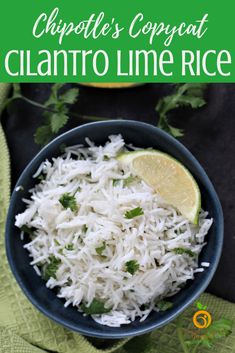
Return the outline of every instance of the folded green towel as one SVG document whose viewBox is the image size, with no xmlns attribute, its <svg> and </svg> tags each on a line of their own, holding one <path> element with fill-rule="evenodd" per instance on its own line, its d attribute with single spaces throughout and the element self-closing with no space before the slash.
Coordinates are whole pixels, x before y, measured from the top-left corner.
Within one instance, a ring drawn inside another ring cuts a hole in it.
<svg viewBox="0 0 235 353">
<path fill-rule="evenodd" d="M 1 260 L 0 265 L 0 353 L 38 353 L 42 352 L 77 353 L 113 352 L 120 353 L 181 353 L 175 323 L 173 322 L 164 327 L 149 334 L 128 340 L 113 341 L 93 339 L 87 339 L 79 334 L 70 331 L 55 323 L 47 318 L 31 305 L 21 291 L 9 269 L 6 257 L 4 243 L 4 231 L 6 215 L 9 201 L 10 189 L 10 168 L 9 155 L 4 134 L 0 124 L 0 256 Z M 235 305 L 226 301 L 204 293 L 199 300 L 203 305 L 207 305 L 208 309 L 212 316 L 213 321 L 225 317 L 235 321 Z M 235 336 L 233 332 L 231 335 L 218 341 L 215 347 L 217 353 L 235 353 Z M 192 306 L 181 315 L 181 320 L 185 328 L 193 333 L 195 329 L 192 320 L 193 315 L 197 309 Z M 9 86 L 5 84 L 0 84 L 0 103 L 5 96 Z M 199 350 L 200 353 L 210 351 L 204 348 Z"/>
</svg>

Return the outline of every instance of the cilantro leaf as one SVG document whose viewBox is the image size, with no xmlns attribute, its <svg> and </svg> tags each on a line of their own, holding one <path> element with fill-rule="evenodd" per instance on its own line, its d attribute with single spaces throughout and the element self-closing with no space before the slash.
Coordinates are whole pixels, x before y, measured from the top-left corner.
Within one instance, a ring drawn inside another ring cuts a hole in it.
<svg viewBox="0 0 235 353">
<path fill-rule="evenodd" d="M 58 103 L 58 94 L 59 90 L 65 85 L 62 83 L 56 83 L 51 86 L 51 93 L 47 100 L 45 101 L 44 105 L 47 107 L 49 107 Z"/>
<path fill-rule="evenodd" d="M 123 180 L 123 186 L 125 187 L 132 183 L 136 178 L 137 177 L 131 176 L 127 177 L 127 178 Z"/>
<path fill-rule="evenodd" d="M 59 130 L 67 123 L 69 118 L 68 115 L 67 115 L 62 112 L 58 113 L 56 113 L 52 114 L 50 118 L 51 130 L 54 133 L 58 133 Z"/>
<path fill-rule="evenodd" d="M 113 185 L 114 187 L 118 185 L 121 179 L 113 179 Z"/>
<path fill-rule="evenodd" d="M 106 247 L 106 242 L 105 244 L 104 240 L 102 246 L 98 247 L 95 249 L 98 255 L 102 256 L 104 254 L 102 254 Z"/>
<path fill-rule="evenodd" d="M 87 225 L 83 225 L 82 228 L 82 232 L 86 233 L 88 229 Z"/>
<path fill-rule="evenodd" d="M 160 99 L 155 109 L 159 115 L 158 127 L 164 130 L 175 137 L 179 137 L 183 135 L 183 130 L 177 128 L 170 125 L 168 121 L 168 115 L 171 111 L 180 107 L 190 107 L 193 109 L 199 108 L 206 104 L 206 103 L 203 97 L 206 86 L 206 84 L 196 83 L 188 83 L 184 84 L 179 84 L 175 86 L 175 90 L 172 94 L 167 96 Z"/>
<path fill-rule="evenodd" d="M 64 193 L 60 198 L 59 201 L 64 208 L 66 209 L 70 208 L 72 210 L 70 211 L 76 212 L 78 210 L 78 206 L 77 205 L 75 196 L 68 193 Z"/>
<path fill-rule="evenodd" d="M 125 217 L 127 219 L 132 219 L 132 218 L 140 216 L 144 214 L 143 209 L 139 207 L 137 207 L 131 210 L 127 211 L 126 210 Z"/>
<path fill-rule="evenodd" d="M 60 99 L 63 103 L 70 104 L 74 104 L 76 101 L 78 97 L 79 93 L 79 92 L 78 88 L 72 88 L 70 89 L 69 89 L 64 93 L 60 95 Z"/>
<path fill-rule="evenodd" d="M 157 309 L 160 311 L 165 311 L 173 307 L 173 303 L 169 301 L 163 300 L 159 301 L 156 304 Z"/>
<path fill-rule="evenodd" d="M 56 258 L 53 254 L 52 256 L 49 257 L 49 259 L 50 263 L 46 265 L 46 266 L 43 272 L 43 279 L 47 281 L 51 277 L 56 279 L 56 273 L 61 262 L 61 260 Z"/>
<path fill-rule="evenodd" d="M 125 187 L 132 183 L 136 178 L 137 177 L 131 176 L 127 177 L 126 179 L 113 179 L 113 186 L 117 186 L 119 184 L 121 180 L 123 180 L 123 186 Z"/>
<path fill-rule="evenodd" d="M 87 306 L 84 304 L 81 305 L 81 308 L 84 313 L 88 315 L 95 315 L 107 313 L 111 311 L 111 308 L 105 308 L 105 303 L 99 300 L 95 299 L 93 299 L 93 300 L 89 306 Z"/>
<path fill-rule="evenodd" d="M 34 135 L 34 139 L 37 144 L 42 145 L 46 145 L 51 139 L 52 134 L 51 129 L 52 128 L 48 125 L 43 125 L 38 128 L 37 129 Z"/>
<path fill-rule="evenodd" d="M 67 244 L 65 247 L 66 250 L 70 251 L 74 250 L 74 244 Z"/>
<path fill-rule="evenodd" d="M 172 126 L 169 124 L 168 125 L 169 131 L 168 131 L 172 136 L 177 137 L 182 137 L 184 135 L 183 130 Z"/>
<path fill-rule="evenodd" d="M 35 228 L 31 228 L 26 225 L 23 225 L 20 229 L 21 231 L 30 235 L 34 235 L 33 234 L 35 230 Z"/>
<path fill-rule="evenodd" d="M 41 173 L 37 178 L 38 182 L 39 180 L 40 182 L 45 180 L 46 178 L 46 174 Z"/>
<path fill-rule="evenodd" d="M 131 260 L 127 262 L 126 261 L 125 267 L 126 265 L 126 271 L 133 275 L 135 272 L 139 270 L 139 265 L 137 261 L 135 260 Z"/>
<path fill-rule="evenodd" d="M 192 251 L 190 249 L 184 248 L 182 248 L 178 247 L 180 248 L 174 248 L 173 251 L 175 254 L 181 254 L 179 255 L 184 254 L 186 254 L 191 257 L 195 257 L 196 254 Z"/>
</svg>

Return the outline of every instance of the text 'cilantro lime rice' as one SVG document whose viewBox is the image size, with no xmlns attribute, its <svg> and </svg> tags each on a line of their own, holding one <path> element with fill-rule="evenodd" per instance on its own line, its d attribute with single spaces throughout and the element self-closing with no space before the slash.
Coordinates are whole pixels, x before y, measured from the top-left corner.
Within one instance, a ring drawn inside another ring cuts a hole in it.
<svg viewBox="0 0 235 353">
<path fill-rule="evenodd" d="M 16 225 L 25 233 L 29 233 L 30 241 L 25 246 L 32 259 L 31 263 L 38 275 L 42 276 L 49 288 L 57 288 L 58 297 L 65 299 L 65 306 L 72 305 L 85 315 L 91 315 L 94 320 L 104 325 L 117 326 L 129 323 L 137 318 L 144 321 L 151 311 L 168 309 L 171 305 L 166 298 L 178 292 L 188 279 L 194 279 L 194 273 L 204 270 L 198 266 L 198 256 L 205 243 L 204 239 L 212 223 L 212 219 L 206 219 L 207 213 L 200 210 L 198 226 L 192 223 L 178 212 L 175 208 L 164 202 L 154 190 L 130 171 L 127 165 L 123 166 L 116 157 L 127 149 L 122 136 L 109 136 L 109 141 L 103 146 L 97 147 L 87 139 L 88 149 L 80 145 L 66 148 L 63 155 L 50 161 L 46 160 L 34 176 L 39 182 L 31 192 L 30 200 L 23 200 L 28 206 L 23 213 L 16 216 Z"/>
</svg>

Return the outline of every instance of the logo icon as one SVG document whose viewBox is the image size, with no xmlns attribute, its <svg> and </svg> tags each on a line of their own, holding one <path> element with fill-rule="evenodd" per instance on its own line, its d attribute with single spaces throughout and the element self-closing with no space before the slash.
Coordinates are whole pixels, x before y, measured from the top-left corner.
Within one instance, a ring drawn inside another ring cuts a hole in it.
<svg viewBox="0 0 235 353">
<path fill-rule="evenodd" d="M 200 302 L 197 302 L 197 307 L 199 310 L 194 314 L 193 319 L 194 326 L 200 329 L 208 328 L 211 324 L 212 320 L 211 314 L 207 311 L 206 312 L 207 306 L 203 306 Z"/>
</svg>

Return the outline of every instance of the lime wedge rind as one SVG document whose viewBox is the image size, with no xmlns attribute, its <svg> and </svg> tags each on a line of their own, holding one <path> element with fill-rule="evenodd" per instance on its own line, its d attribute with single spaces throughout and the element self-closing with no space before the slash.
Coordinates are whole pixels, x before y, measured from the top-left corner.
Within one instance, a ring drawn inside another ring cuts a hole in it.
<svg viewBox="0 0 235 353">
<path fill-rule="evenodd" d="M 173 157 L 163 152 L 152 149 L 146 149 L 144 150 L 138 150 L 131 152 L 122 153 L 117 158 L 122 164 L 129 167 L 131 171 L 142 179 L 151 187 L 160 194 L 167 203 L 171 204 L 175 207 L 188 219 L 194 224 L 198 224 L 199 214 L 201 207 L 201 195 L 199 187 L 189 170 Z M 159 181 L 160 188 L 155 189 Z M 170 194 L 169 190 L 173 190 L 174 191 Z M 186 201 L 182 201 L 186 198 Z"/>
</svg>

